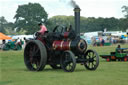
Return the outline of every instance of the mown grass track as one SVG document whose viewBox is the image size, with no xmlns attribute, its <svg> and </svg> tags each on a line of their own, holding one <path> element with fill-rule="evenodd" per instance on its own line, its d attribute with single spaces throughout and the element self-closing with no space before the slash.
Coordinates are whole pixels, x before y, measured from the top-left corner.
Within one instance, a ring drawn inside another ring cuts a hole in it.
<svg viewBox="0 0 128 85">
<path fill-rule="evenodd" d="M 98 70 L 92 71 L 86 70 L 83 65 L 77 64 L 75 71 L 71 73 L 64 72 L 63 70 L 53 70 L 48 64 L 43 71 L 37 72 L 28 71 L 24 64 L 23 54 L 23 50 L 21 51 L 0 51 L 0 85 L 128 85 L 128 62 L 117 62 L 119 61 L 113 62 L 107 62 L 104 59 L 100 58 L 100 63 L 98 68 L 96 69 Z M 115 51 L 115 49 L 117 45 L 114 45 L 112 46 L 96 47 L 88 46 L 88 49 L 95 49 L 98 53 L 99 55 L 104 54 L 108 54 L 112 51 Z M 121 47 L 127 47 L 128 49 L 128 45 L 126 43 L 125 45 L 121 45 Z"/>
</svg>

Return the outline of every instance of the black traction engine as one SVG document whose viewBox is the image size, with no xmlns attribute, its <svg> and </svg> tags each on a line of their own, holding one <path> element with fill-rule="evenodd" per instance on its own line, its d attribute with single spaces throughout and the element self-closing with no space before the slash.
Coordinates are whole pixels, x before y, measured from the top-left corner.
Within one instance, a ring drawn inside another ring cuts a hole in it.
<svg viewBox="0 0 128 85">
<path fill-rule="evenodd" d="M 99 64 L 99 56 L 96 51 L 92 50 L 87 50 L 87 44 L 85 40 L 81 38 L 80 37 L 80 8 L 76 8 L 74 9 L 75 13 L 75 31 L 73 30 L 71 25 L 68 27 L 63 28 L 65 27 L 59 25 L 54 28 L 52 32 L 45 32 L 45 34 L 43 35 L 36 33 L 36 36 L 34 40 L 32 40 L 28 41 L 24 50 L 24 61 L 27 68 L 32 71 L 40 71 L 44 69 L 45 65 L 49 65 L 54 69 L 62 69 L 67 72 L 72 72 L 75 70 L 76 64 L 77 63 L 79 63 L 83 65 L 89 70 L 96 70 Z"/>
</svg>

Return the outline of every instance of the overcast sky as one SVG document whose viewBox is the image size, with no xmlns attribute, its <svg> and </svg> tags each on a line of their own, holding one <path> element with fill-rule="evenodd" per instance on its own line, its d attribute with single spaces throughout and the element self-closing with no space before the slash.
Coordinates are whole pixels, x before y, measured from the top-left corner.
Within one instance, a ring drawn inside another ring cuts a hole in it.
<svg viewBox="0 0 128 85">
<path fill-rule="evenodd" d="M 0 17 L 3 16 L 4 16 L 7 21 L 14 22 L 15 20 L 13 18 L 16 13 L 16 11 L 18 7 L 18 5 L 27 4 L 28 4 L 28 2 L 36 3 L 40 3 L 45 9 L 48 14 L 49 18 L 50 17 L 57 15 L 71 15 L 75 14 L 73 12 L 73 8 L 67 3 L 71 0 L 0 0 Z M 128 0 L 73 0 L 79 5 L 81 9 L 81 16 L 88 17 L 105 17 L 103 18 L 108 17 L 112 17 L 121 18 L 125 15 L 123 15 L 121 7 L 124 5 L 128 6 Z"/>
</svg>

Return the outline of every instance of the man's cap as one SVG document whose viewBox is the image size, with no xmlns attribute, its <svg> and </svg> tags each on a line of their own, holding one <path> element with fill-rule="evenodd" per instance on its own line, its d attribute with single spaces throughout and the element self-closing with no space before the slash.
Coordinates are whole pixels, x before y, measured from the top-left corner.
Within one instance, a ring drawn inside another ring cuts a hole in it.
<svg viewBox="0 0 128 85">
<path fill-rule="evenodd" d="M 41 23 L 38 24 L 39 26 L 43 24 Z"/>
</svg>

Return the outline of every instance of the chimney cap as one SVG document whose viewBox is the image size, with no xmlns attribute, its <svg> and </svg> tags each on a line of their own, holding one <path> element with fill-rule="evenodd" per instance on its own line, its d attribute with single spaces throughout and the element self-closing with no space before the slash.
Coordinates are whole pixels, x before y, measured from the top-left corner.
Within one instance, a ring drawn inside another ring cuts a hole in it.
<svg viewBox="0 0 128 85">
<path fill-rule="evenodd" d="M 74 8 L 75 13 L 76 12 L 80 12 L 82 10 L 79 8 Z"/>
</svg>

